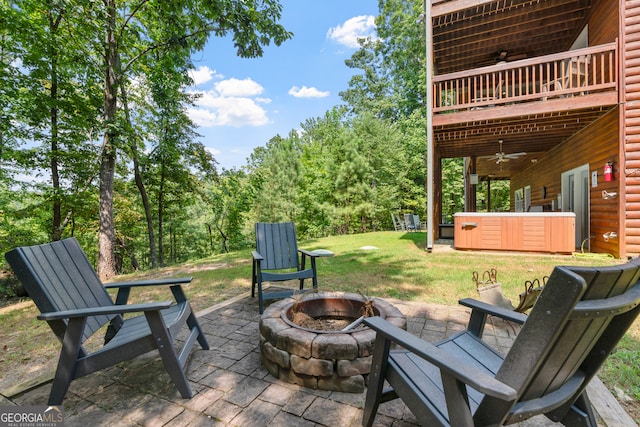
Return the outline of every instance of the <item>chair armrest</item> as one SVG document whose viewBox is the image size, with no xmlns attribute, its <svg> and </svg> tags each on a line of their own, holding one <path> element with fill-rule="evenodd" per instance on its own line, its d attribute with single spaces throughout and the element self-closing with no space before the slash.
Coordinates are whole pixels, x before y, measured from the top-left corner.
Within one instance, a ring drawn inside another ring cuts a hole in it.
<svg viewBox="0 0 640 427">
<path fill-rule="evenodd" d="M 310 256 L 308 257 L 314 258 L 321 257 L 322 255 L 314 253 L 315 252 L 304 249 L 298 249 L 299 252 L 305 256 Z"/>
<path fill-rule="evenodd" d="M 467 327 L 467 331 L 479 338 L 483 335 L 484 329 L 488 315 L 495 316 L 504 320 L 511 321 L 518 324 L 524 324 L 527 318 L 525 314 L 519 313 L 515 311 L 494 305 L 475 300 L 470 298 L 459 300 L 459 304 L 472 308 L 472 310 Z"/>
<path fill-rule="evenodd" d="M 364 319 L 364 323 L 380 334 L 384 335 L 385 339 L 398 344 L 404 348 L 426 360 L 439 368 L 442 373 L 446 374 L 483 393 L 505 401 L 514 401 L 517 396 L 516 390 L 496 379 L 492 376 L 461 359 L 444 350 L 439 348 L 376 316 Z"/>
<path fill-rule="evenodd" d="M 259 253 L 256 251 L 252 251 L 252 256 L 255 262 L 256 261 L 260 261 L 264 260 L 263 256 Z"/>
<path fill-rule="evenodd" d="M 474 311 L 498 317 L 504 320 L 507 320 L 519 324 L 524 324 L 527 318 L 527 315 L 511 310 L 507 309 L 470 298 L 466 298 L 458 301 L 459 304 L 470 308 Z"/>
<path fill-rule="evenodd" d="M 117 305 L 102 307 L 93 307 L 74 310 L 67 310 L 55 312 L 42 313 L 38 317 L 38 319 L 47 321 L 54 320 L 69 319 L 101 315 L 120 314 L 135 312 L 156 311 L 169 308 L 173 305 L 173 301 L 165 301 L 163 302 L 148 303 L 125 305 Z"/>
<path fill-rule="evenodd" d="M 149 280 L 145 280 L 122 282 L 115 282 L 104 284 L 104 287 L 108 289 L 117 288 L 127 288 L 146 286 L 174 285 L 179 284 L 187 284 L 192 281 L 192 277 L 183 277 L 181 278 L 153 279 Z"/>
</svg>

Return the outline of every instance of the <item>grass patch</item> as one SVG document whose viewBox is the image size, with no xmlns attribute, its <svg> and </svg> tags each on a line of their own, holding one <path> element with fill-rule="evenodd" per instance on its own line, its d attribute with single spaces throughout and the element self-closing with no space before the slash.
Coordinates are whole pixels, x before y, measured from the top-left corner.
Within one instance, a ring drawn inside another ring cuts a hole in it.
<svg viewBox="0 0 640 427">
<path fill-rule="evenodd" d="M 611 354 L 603 366 L 601 374 L 601 379 L 606 383 L 611 384 L 615 384 L 618 389 L 616 393 L 623 391 L 631 398 L 640 402 L 640 352 L 638 346 L 638 337 L 633 337 L 631 332 L 625 336 L 620 342 L 615 352 Z"/>
<path fill-rule="evenodd" d="M 307 249 L 327 249 L 333 251 L 336 256 L 318 259 L 318 279 L 321 290 L 359 292 L 369 296 L 454 305 L 461 298 L 478 297 L 471 273 L 496 268 L 504 294 L 516 305 L 519 293 L 524 292 L 524 282 L 549 275 L 555 265 L 609 265 L 620 263 L 620 260 L 590 257 L 445 251 L 426 252 L 426 234 L 422 233 L 377 232 L 364 234 L 330 237 L 300 242 L 300 247 Z M 44 370 L 54 368 L 59 345 L 45 323 L 35 320 L 38 313 L 32 303 L 28 302 L 0 309 L 0 342 L 4 343 L 1 357 L 3 376 L 0 382 L 0 390 L 35 377 Z M 193 279 L 186 292 L 196 312 L 233 297 L 251 291 L 251 248 L 156 270 L 118 277 L 119 281 L 192 275 Z M 637 321 L 620 345 L 618 350 L 607 362 L 601 372 L 601 376 L 610 389 L 620 388 L 629 392 L 636 401 L 640 398 L 640 322 Z M 171 297 L 167 288 L 148 289 L 134 291 L 130 302 L 166 300 Z M 364 249 L 372 246 L 378 249 Z"/>
</svg>

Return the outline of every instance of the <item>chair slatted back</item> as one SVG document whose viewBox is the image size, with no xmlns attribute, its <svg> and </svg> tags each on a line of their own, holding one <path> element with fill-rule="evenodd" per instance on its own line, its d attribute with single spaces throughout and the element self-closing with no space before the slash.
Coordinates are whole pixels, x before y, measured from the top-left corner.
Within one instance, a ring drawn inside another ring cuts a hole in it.
<svg viewBox="0 0 640 427">
<path fill-rule="evenodd" d="M 35 246 L 17 248 L 8 252 L 5 256 L 27 293 L 42 313 L 52 312 L 93 307 L 101 307 L 114 305 L 113 301 L 102 284 L 88 259 L 75 238 L 69 238 L 63 240 Z M 85 339 L 92 335 L 115 316 L 95 316 L 88 319 L 84 335 Z M 66 325 L 56 324 L 51 321 L 50 325 L 59 339 L 62 339 Z"/>
<path fill-rule="evenodd" d="M 510 385 L 521 394 L 520 401 L 527 401 L 545 396 L 561 387 L 577 374 L 585 379 L 580 391 L 593 376 L 640 312 L 640 265 L 635 261 L 623 265 L 592 268 L 588 267 L 556 267 L 496 376 L 500 380 Z M 489 407 L 479 409 L 478 415 Z"/>
<path fill-rule="evenodd" d="M 629 301 L 629 312 L 622 309 L 618 312 L 603 310 L 598 314 L 598 301 L 602 303 L 607 299 L 624 293 L 637 283 L 640 277 L 640 268 L 636 264 L 628 263 L 621 266 L 590 268 L 571 267 L 570 270 L 578 274 L 584 278 L 587 284 L 585 293 L 564 329 L 553 352 L 549 356 L 550 361 L 564 361 L 560 364 L 556 362 L 557 368 L 550 363 L 546 363 L 545 368 L 529 387 L 528 394 L 536 394 L 544 387 L 552 391 L 574 374 L 577 369 L 582 370 L 588 379 L 595 375 L 604 358 L 594 367 L 592 358 L 603 351 L 608 355 L 613 349 L 613 345 L 603 346 L 601 338 L 608 342 L 618 331 L 623 331 L 615 342 L 620 339 L 627 327 L 620 329 L 619 325 L 612 328 L 612 324 L 618 324 L 621 319 L 636 315 L 639 310 L 632 308 L 633 302 Z M 590 314 L 576 312 L 579 308 L 583 308 L 588 302 L 594 305 Z M 585 362 L 591 364 L 588 368 L 582 364 Z"/>
<path fill-rule="evenodd" d="M 283 223 L 255 223 L 256 243 L 256 251 L 265 258 L 261 263 L 261 268 L 265 270 L 270 270 L 294 268 L 299 269 L 299 260 L 296 236 L 294 222 L 287 222 Z"/>
</svg>

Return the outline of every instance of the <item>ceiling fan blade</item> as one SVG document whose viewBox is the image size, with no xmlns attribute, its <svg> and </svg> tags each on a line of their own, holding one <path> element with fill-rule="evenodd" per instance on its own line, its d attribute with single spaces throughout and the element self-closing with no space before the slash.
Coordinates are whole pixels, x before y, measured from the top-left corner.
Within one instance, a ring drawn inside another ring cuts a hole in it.
<svg viewBox="0 0 640 427">
<path fill-rule="evenodd" d="M 527 154 L 526 152 L 518 152 L 520 153 L 516 153 L 506 154 L 504 157 L 512 159 L 516 159 L 519 157 L 523 156 Z"/>
</svg>

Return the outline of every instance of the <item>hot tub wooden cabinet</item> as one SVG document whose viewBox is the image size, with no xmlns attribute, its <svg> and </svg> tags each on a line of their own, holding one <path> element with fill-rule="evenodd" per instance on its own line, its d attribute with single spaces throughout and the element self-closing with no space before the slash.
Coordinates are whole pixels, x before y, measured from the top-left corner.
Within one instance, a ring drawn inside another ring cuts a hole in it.
<svg viewBox="0 0 640 427">
<path fill-rule="evenodd" d="M 575 249 L 575 214 L 570 212 L 488 213 L 472 213 L 466 212 L 454 214 L 454 248 L 464 250 L 492 250 L 557 253 L 572 253 Z"/>
</svg>

